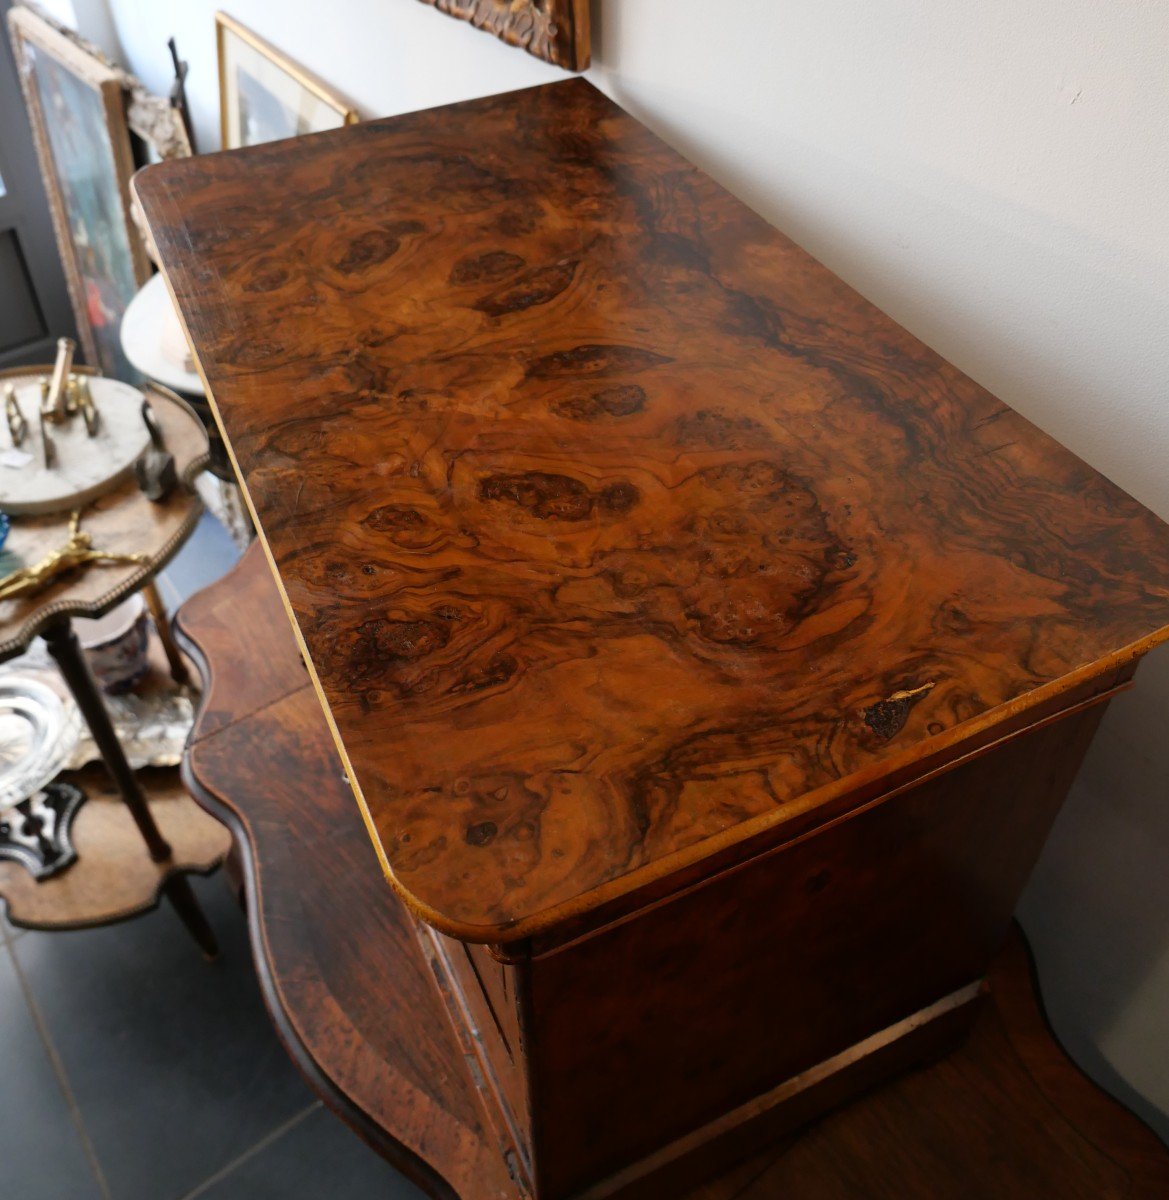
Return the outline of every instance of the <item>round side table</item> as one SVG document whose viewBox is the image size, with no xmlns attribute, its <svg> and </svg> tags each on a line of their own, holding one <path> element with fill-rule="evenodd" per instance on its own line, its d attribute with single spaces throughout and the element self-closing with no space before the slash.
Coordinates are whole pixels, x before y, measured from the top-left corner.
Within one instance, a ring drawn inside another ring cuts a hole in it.
<svg viewBox="0 0 1169 1200">
<path fill-rule="evenodd" d="M 0 859 L 0 894 L 13 924 L 38 929 L 77 928 L 109 923 L 152 908 L 164 894 L 207 957 L 218 954 L 217 942 L 186 877 L 189 872 L 208 873 L 222 862 L 231 839 L 222 825 L 204 821 L 171 770 L 137 775 L 128 762 L 71 622 L 74 616 L 99 617 L 136 591 L 145 592 L 174 678 L 183 680 L 187 668 L 171 637 L 169 623 L 154 584 L 155 576 L 173 557 L 197 525 L 203 507 L 192 482 L 207 463 L 208 439 L 199 418 L 175 393 L 154 384 L 145 388 L 169 451 L 173 454 L 180 483 L 164 501 L 154 504 L 143 495 L 131 477 L 84 508 L 81 525 L 102 552 L 143 555 L 142 562 L 91 565 L 60 576 L 34 595 L 0 600 L 0 663 L 23 652 L 34 636 L 42 636 L 90 730 L 115 789 L 111 791 L 90 775 L 90 800 L 77 814 L 74 839 L 79 859 L 60 874 L 38 882 L 18 861 Z M 67 540 L 70 512 L 13 518 L 0 574 L 38 561 Z M 52 371 L 49 367 L 0 372 L 0 384 L 22 383 Z"/>
</svg>

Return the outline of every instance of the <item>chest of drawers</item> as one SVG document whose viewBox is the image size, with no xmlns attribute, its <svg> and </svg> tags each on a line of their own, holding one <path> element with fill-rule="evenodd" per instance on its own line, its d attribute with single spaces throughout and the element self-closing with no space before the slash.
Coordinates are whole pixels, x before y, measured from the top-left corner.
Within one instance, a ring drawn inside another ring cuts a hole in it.
<svg viewBox="0 0 1169 1200">
<path fill-rule="evenodd" d="M 1013 908 L 1107 702 L 1169 628 L 1169 531 L 1155 516 L 908 334 L 583 81 L 572 81 L 240 152 L 148 168 L 136 188 L 348 777 L 387 877 L 386 904 L 405 904 L 437 970 L 436 984 L 474 1056 L 485 1101 L 513 1147 L 516 1187 L 546 1200 L 631 1192 L 797 1122 L 960 1038 Z"/>
</svg>

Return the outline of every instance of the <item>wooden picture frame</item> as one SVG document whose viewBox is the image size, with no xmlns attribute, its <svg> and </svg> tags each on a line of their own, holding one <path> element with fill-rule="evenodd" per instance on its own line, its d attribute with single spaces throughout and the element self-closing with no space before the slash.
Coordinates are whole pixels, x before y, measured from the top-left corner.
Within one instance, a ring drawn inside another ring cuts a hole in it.
<svg viewBox="0 0 1169 1200">
<path fill-rule="evenodd" d="M 571 71 L 584 71 L 590 64 L 590 23 L 589 0 L 421 0 L 448 15 L 467 21 L 476 27 L 555 65 Z"/>
<path fill-rule="evenodd" d="M 126 123 L 131 135 L 132 155 L 136 169 L 151 162 L 190 157 L 194 152 L 183 116 L 168 97 L 153 95 L 138 79 L 112 60 L 98 47 L 85 39 L 74 30 L 58 22 L 28 0 L 24 0 L 20 7 L 33 12 L 39 22 L 51 28 L 95 62 L 102 64 L 114 75 L 120 78 L 125 97 Z"/>
<path fill-rule="evenodd" d="M 358 122 L 361 116 L 351 103 L 316 76 L 222 10 L 215 14 L 220 103 L 221 149 L 231 149 L 338 127 Z M 248 97 L 253 102 L 250 120 L 245 110 Z"/>
<path fill-rule="evenodd" d="M 120 346 L 120 323 L 125 307 L 154 271 L 132 214 L 130 180 L 136 168 L 149 159 L 189 156 L 191 147 L 180 118 L 166 100 L 150 95 L 140 83 L 85 40 L 31 7 L 17 6 L 8 13 L 9 31 L 81 345 L 87 362 L 110 377 L 137 379 Z M 51 121 L 45 105 L 56 110 Z"/>
<path fill-rule="evenodd" d="M 128 128 L 142 143 L 147 151 L 146 157 L 151 161 L 164 161 L 191 156 L 193 152 L 189 135 L 180 113 L 168 98 L 152 94 L 133 77 L 125 76 L 129 85 L 127 96 L 126 111 Z M 135 159 L 137 165 L 147 165 L 139 162 L 136 154 Z"/>
</svg>

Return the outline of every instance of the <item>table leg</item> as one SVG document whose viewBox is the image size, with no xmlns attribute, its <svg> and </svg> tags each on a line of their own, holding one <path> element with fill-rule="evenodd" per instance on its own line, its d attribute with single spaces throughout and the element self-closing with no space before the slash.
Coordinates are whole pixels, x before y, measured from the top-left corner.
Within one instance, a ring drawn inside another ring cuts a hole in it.
<svg viewBox="0 0 1169 1200">
<path fill-rule="evenodd" d="M 106 766 L 146 843 L 152 862 L 163 863 L 172 858 L 172 849 L 157 826 L 137 779 L 125 756 L 99 690 L 70 621 L 67 617 L 47 627 L 42 636 L 85 720 Z M 209 957 L 215 957 L 218 951 L 214 936 L 185 877 L 173 875 L 163 886 L 163 890 L 193 937 Z"/>
<path fill-rule="evenodd" d="M 172 678 L 179 684 L 186 684 L 189 679 L 189 673 L 180 651 L 174 640 L 169 618 L 155 582 L 151 580 L 142 589 L 167 659 Z"/>
<path fill-rule="evenodd" d="M 219 949 L 216 937 L 196 897 L 189 880 L 185 875 L 171 875 L 162 890 L 209 962 L 219 958 Z"/>
</svg>

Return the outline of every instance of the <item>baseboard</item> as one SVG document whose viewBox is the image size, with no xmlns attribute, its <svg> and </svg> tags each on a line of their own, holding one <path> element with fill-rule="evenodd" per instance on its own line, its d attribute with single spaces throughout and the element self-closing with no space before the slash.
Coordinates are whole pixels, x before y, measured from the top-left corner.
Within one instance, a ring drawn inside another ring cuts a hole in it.
<svg viewBox="0 0 1169 1200">
<path fill-rule="evenodd" d="M 970 1028 L 985 991 L 985 983 L 978 980 L 788 1080 L 579 1193 L 573 1200 L 656 1200 L 681 1194 L 843 1103 L 907 1069 L 940 1056 L 959 1044 Z"/>
</svg>

